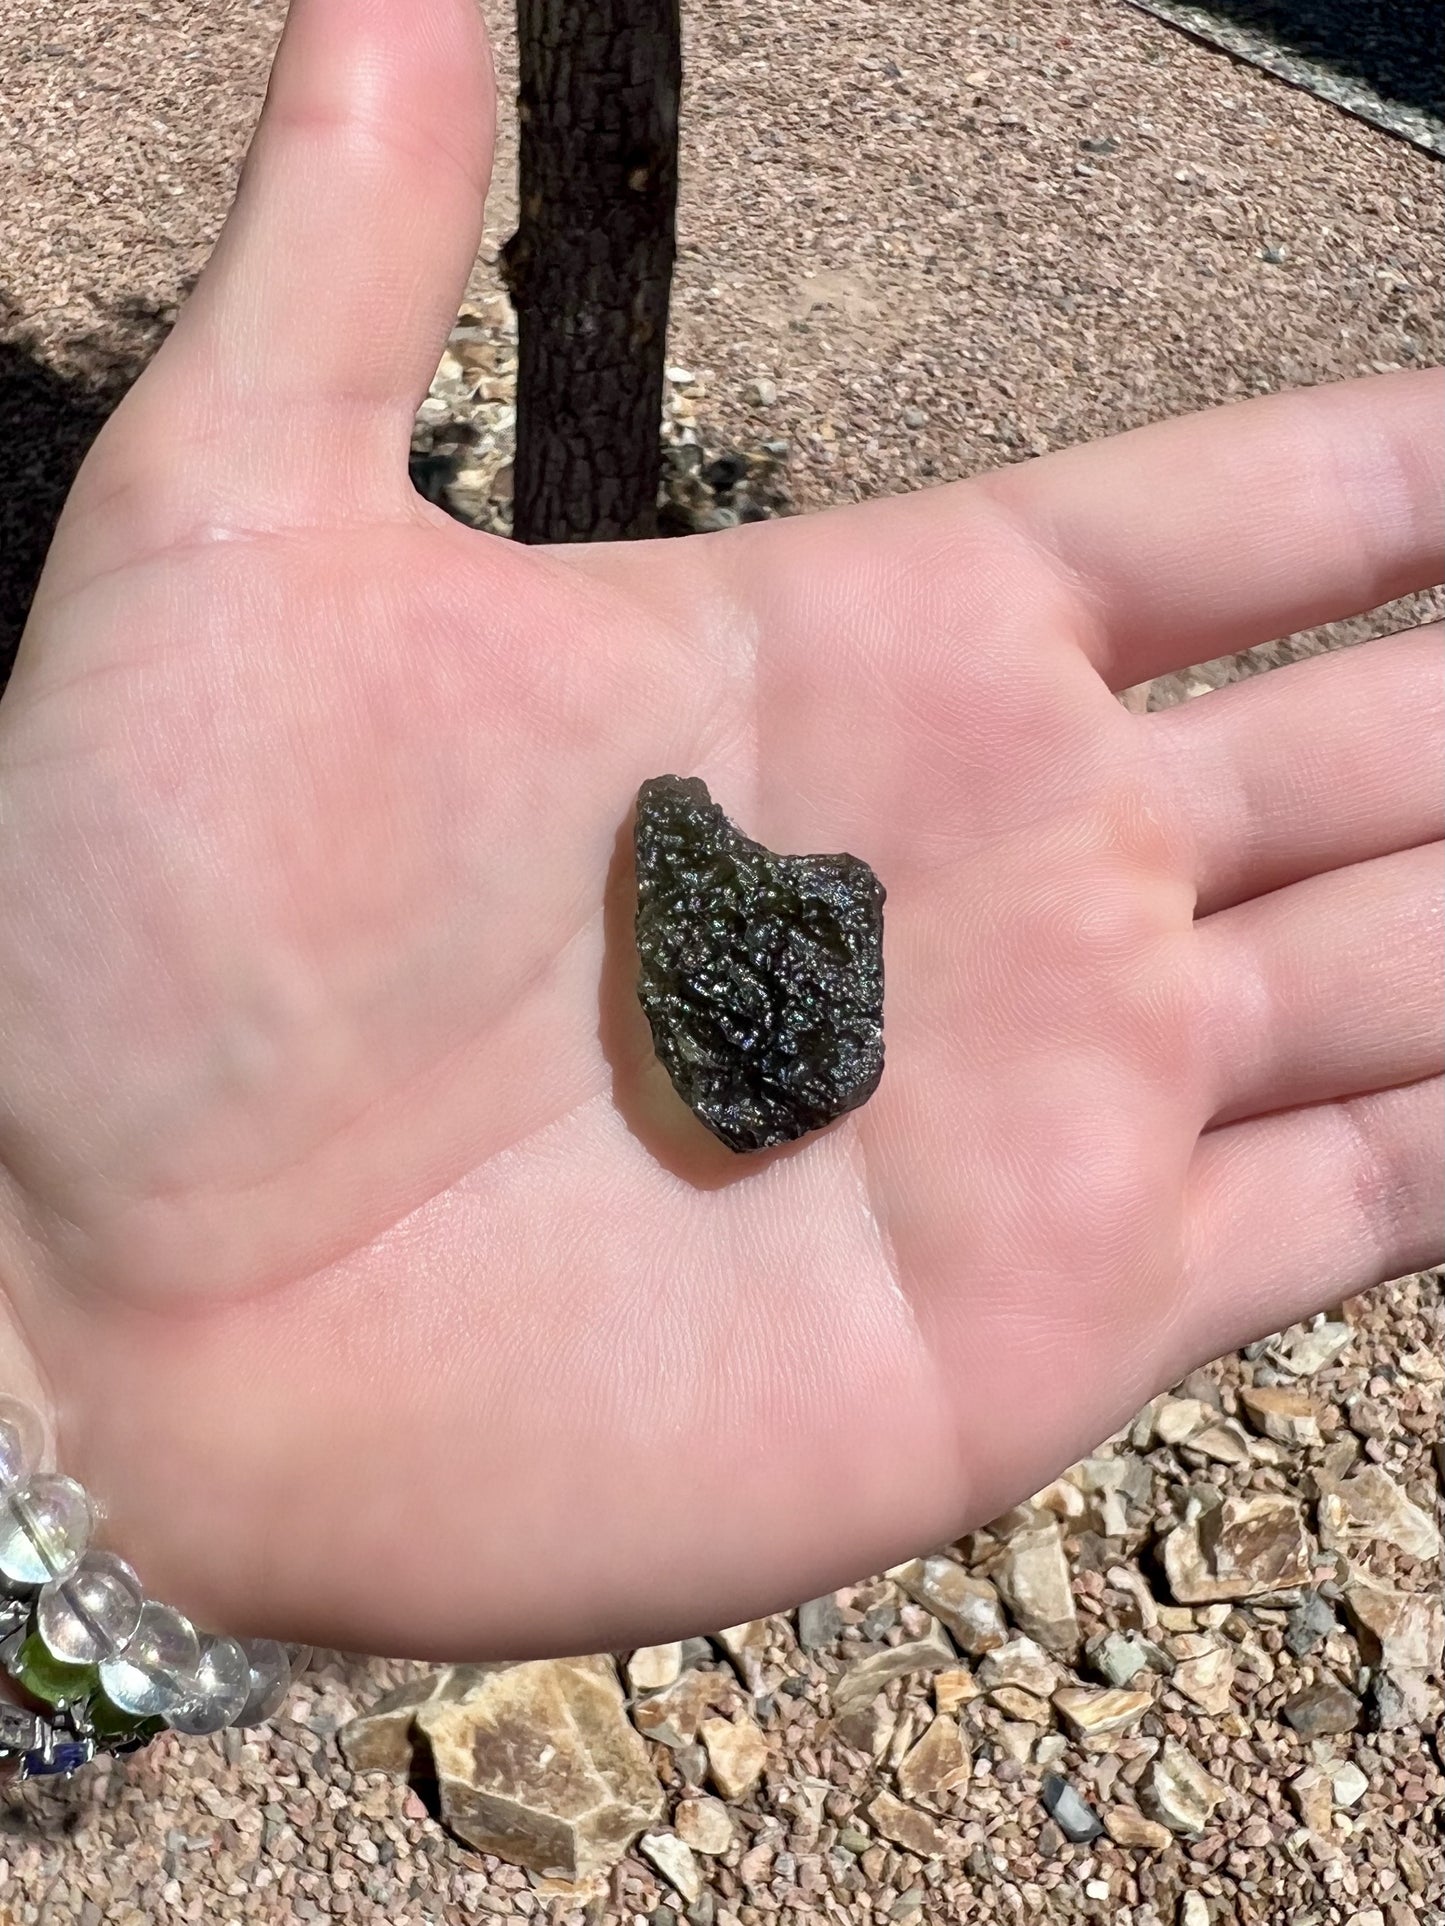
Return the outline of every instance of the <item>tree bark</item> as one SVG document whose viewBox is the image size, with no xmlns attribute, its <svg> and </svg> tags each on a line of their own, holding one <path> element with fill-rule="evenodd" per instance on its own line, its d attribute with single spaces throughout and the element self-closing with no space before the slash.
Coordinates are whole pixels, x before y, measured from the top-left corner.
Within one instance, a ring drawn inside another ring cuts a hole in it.
<svg viewBox="0 0 1445 1926">
<path fill-rule="evenodd" d="M 667 315 L 675 247 L 678 102 L 681 66 L 679 0 L 517 0 L 520 53 L 520 220 L 502 263 L 520 323 L 513 533 L 525 543 L 637 537 L 655 532 Z"/>
</svg>

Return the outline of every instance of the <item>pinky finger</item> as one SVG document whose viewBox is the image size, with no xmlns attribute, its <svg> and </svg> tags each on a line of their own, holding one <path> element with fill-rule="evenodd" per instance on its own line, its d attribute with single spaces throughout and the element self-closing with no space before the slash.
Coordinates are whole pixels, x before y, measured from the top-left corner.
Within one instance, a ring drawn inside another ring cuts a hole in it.
<svg viewBox="0 0 1445 1926">
<path fill-rule="evenodd" d="M 1218 1128 L 1201 1138 L 1189 1179 L 1184 1310 L 1174 1338 L 1190 1360 L 1219 1355 L 1330 1307 L 1362 1289 L 1439 1262 L 1445 1255 L 1445 1081 L 1437 1077 L 1367 1095 L 1290 1110 Z"/>
</svg>

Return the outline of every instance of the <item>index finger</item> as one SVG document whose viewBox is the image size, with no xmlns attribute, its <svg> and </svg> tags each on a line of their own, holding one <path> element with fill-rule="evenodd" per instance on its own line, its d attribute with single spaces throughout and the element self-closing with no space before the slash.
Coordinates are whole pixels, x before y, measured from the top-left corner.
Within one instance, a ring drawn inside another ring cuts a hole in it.
<svg viewBox="0 0 1445 1926">
<path fill-rule="evenodd" d="M 1114 689 L 1369 609 L 1440 581 L 1445 531 L 1445 370 L 1374 377 L 1260 399 L 1151 426 L 955 486 L 985 491 L 1039 556 L 1075 589 L 1087 617 L 1083 646 Z M 955 489 L 943 489 L 933 497 L 941 508 Z"/>
</svg>

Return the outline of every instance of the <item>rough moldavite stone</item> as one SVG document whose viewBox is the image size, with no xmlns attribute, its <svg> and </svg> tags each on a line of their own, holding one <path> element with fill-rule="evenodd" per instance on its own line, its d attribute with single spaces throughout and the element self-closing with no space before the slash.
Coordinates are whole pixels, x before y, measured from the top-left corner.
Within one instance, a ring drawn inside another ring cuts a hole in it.
<svg viewBox="0 0 1445 1926">
<path fill-rule="evenodd" d="M 867 1101 L 882 1074 L 882 909 L 886 891 L 866 863 L 848 854 L 788 856 L 775 854 L 735 830 L 699 779 L 661 776 L 641 785 L 636 809 L 637 941 L 641 968 L 638 990 L 659 1057 L 684 1103 L 734 1151 L 756 1150 L 796 1139 Z"/>
</svg>

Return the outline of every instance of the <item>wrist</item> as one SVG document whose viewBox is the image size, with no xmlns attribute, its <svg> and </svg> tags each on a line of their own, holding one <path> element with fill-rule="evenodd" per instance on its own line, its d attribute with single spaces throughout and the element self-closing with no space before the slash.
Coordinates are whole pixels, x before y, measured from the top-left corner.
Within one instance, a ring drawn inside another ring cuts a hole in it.
<svg viewBox="0 0 1445 1926">
<path fill-rule="evenodd" d="M 120 1555 L 97 1544 L 102 1522 L 98 1506 L 79 1483 L 53 1468 L 49 1429 L 33 1403 L 0 1394 L 0 1714 L 0 1768 L 19 1778 L 70 1773 L 102 1752 L 129 1752 L 167 1728 L 194 1735 L 263 1723 L 277 1712 L 304 1657 L 268 1639 L 236 1640 L 223 1633 L 200 1633 L 181 1611 L 148 1595 L 139 1577 Z"/>
</svg>

